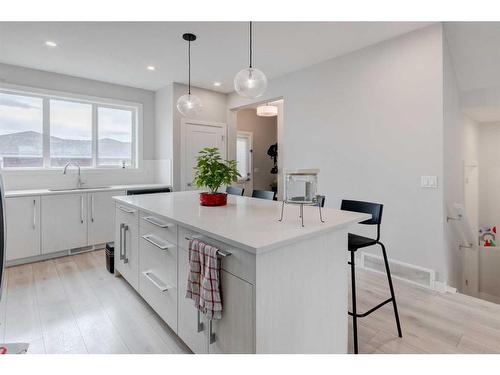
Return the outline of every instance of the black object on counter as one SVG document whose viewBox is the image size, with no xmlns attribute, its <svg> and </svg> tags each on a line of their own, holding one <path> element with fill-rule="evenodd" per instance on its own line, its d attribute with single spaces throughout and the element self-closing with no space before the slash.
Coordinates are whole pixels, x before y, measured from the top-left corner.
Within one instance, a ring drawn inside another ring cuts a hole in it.
<svg viewBox="0 0 500 375">
<path fill-rule="evenodd" d="M 153 188 L 137 189 L 127 190 L 127 195 L 134 195 L 149 194 L 158 193 L 171 192 L 171 188 L 167 187 L 162 187 L 160 188 Z"/>
<path fill-rule="evenodd" d="M 114 242 L 109 242 L 107 243 L 106 244 L 105 250 L 106 258 L 106 266 L 107 270 L 111 273 L 114 273 Z"/>
</svg>

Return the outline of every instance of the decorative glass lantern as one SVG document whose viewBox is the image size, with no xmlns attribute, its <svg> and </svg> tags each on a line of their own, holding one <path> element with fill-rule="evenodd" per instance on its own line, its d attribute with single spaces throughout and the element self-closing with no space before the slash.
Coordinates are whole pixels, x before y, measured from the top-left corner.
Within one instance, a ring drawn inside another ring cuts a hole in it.
<svg viewBox="0 0 500 375">
<path fill-rule="evenodd" d="M 303 206 L 305 205 L 316 206 L 317 205 L 319 209 L 320 221 L 324 223 L 321 210 L 321 202 L 318 201 L 317 189 L 319 169 L 300 169 L 298 170 L 289 170 L 284 172 L 284 179 L 285 183 L 284 187 L 285 193 L 285 198 L 282 203 L 281 217 L 279 221 L 283 220 L 284 207 L 285 203 L 290 204 L 300 205 L 300 215 L 302 226 L 304 226 Z"/>
</svg>

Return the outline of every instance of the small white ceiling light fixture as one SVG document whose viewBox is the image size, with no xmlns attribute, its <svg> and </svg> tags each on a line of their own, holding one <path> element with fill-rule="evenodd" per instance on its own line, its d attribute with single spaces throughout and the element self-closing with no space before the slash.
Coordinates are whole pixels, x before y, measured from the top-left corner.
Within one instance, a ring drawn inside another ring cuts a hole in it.
<svg viewBox="0 0 500 375">
<path fill-rule="evenodd" d="M 278 112 L 278 107 L 267 104 L 266 105 L 262 105 L 257 107 L 257 116 L 266 117 L 272 117 L 277 116 Z"/>
<path fill-rule="evenodd" d="M 200 99 L 195 95 L 191 95 L 191 42 L 196 40 L 196 35 L 189 33 L 183 34 L 183 39 L 188 42 L 188 93 L 183 95 L 178 99 L 177 104 L 177 108 L 180 113 L 186 117 L 191 117 L 195 115 L 201 111 L 202 107 L 202 103 Z"/>
<path fill-rule="evenodd" d="M 221 86 L 221 82 L 215 82 L 214 81 L 213 86 L 217 87 L 220 87 Z"/>
<path fill-rule="evenodd" d="M 155 69 L 155 66 L 149 65 L 147 66 L 147 70 L 151 71 L 155 71 L 156 67 Z"/>
<path fill-rule="evenodd" d="M 241 96 L 252 99 L 260 96 L 267 90 L 267 79 L 264 73 L 258 69 L 252 67 L 252 22 L 250 22 L 249 45 L 249 67 L 244 69 L 237 73 L 234 79 L 234 87 L 236 92 Z"/>
<path fill-rule="evenodd" d="M 55 47 L 57 47 L 57 43 L 53 41 L 47 40 L 45 43 L 46 46 L 54 48 Z"/>
</svg>

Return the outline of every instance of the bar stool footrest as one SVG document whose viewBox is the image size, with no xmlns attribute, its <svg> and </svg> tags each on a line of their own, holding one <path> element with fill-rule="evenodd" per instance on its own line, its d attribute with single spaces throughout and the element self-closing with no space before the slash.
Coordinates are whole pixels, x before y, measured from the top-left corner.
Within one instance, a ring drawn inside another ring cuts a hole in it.
<svg viewBox="0 0 500 375">
<path fill-rule="evenodd" d="M 356 317 L 365 317 L 377 310 L 388 303 L 393 301 L 393 299 L 392 297 L 382 302 L 376 306 L 364 313 L 360 314 L 356 314 Z M 353 313 L 349 311 L 349 313 L 348 311 L 349 316 L 353 316 Z"/>
</svg>

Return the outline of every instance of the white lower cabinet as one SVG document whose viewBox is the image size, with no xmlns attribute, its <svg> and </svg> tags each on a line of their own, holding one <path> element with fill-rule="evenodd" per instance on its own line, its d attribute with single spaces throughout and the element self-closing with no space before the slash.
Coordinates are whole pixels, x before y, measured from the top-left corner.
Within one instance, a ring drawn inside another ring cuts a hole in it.
<svg viewBox="0 0 500 375">
<path fill-rule="evenodd" d="M 255 353 L 255 299 L 253 283 L 244 279 L 254 280 L 255 268 L 255 257 L 240 249 L 235 249 L 221 243 L 206 238 L 207 242 L 217 246 L 222 250 L 229 251 L 232 255 L 221 259 L 221 295 L 223 304 L 222 319 L 215 321 L 209 321 L 194 307 L 194 301 L 185 297 L 188 277 L 188 254 L 185 237 L 197 235 L 160 217 L 141 211 L 118 202 L 116 206 L 115 235 L 115 268 L 139 293 L 144 299 L 178 335 L 194 353 L 205 354 Z"/>
<path fill-rule="evenodd" d="M 42 196 L 41 200 L 42 240 L 42 254 L 45 254 L 70 249 L 87 246 L 87 194 L 83 193 L 72 193 L 70 194 L 52 195 Z"/>
<path fill-rule="evenodd" d="M 115 268 L 129 283 L 134 289 L 138 290 L 139 286 L 139 273 L 138 235 L 139 231 L 138 222 L 139 215 L 136 209 L 120 204 L 116 204 L 115 229 L 115 251 L 114 256 Z"/>
<path fill-rule="evenodd" d="M 234 353 L 247 354 L 255 352 L 254 335 L 254 307 L 253 286 L 245 281 L 223 270 L 221 272 L 221 294 L 223 298 L 223 311 L 221 320 L 214 320 L 209 328 L 209 353 L 220 354 L 230 354 Z"/>
<path fill-rule="evenodd" d="M 254 302 L 254 289 L 253 285 L 223 270 L 221 272 L 221 292 L 223 304 L 222 319 L 210 322 L 205 319 L 194 306 L 194 302 L 190 299 L 185 298 L 188 273 L 188 252 L 183 249 L 179 249 L 179 269 L 178 336 L 196 353 L 226 354 L 237 353 L 255 353 Z"/>
<path fill-rule="evenodd" d="M 106 243 L 114 240 L 115 203 L 111 197 L 125 195 L 126 191 L 106 191 L 104 192 L 95 192 L 87 193 L 88 215 L 88 244 L 93 245 Z"/>
<path fill-rule="evenodd" d="M 5 215 L 8 220 L 6 224 L 7 235 L 6 238 L 6 260 L 8 261 L 36 256 L 40 255 L 40 196 L 34 196 L 32 197 L 23 197 L 9 198 L 5 200 L 6 211 Z"/>
<path fill-rule="evenodd" d="M 179 294 L 178 295 L 178 335 L 194 353 L 201 354 L 208 354 L 208 337 L 207 333 L 208 325 L 202 314 L 194 307 L 194 301 L 185 297 L 188 277 L 188 253 L 186 250 L 179 248 L 178 255 Z"/>
</svg>

